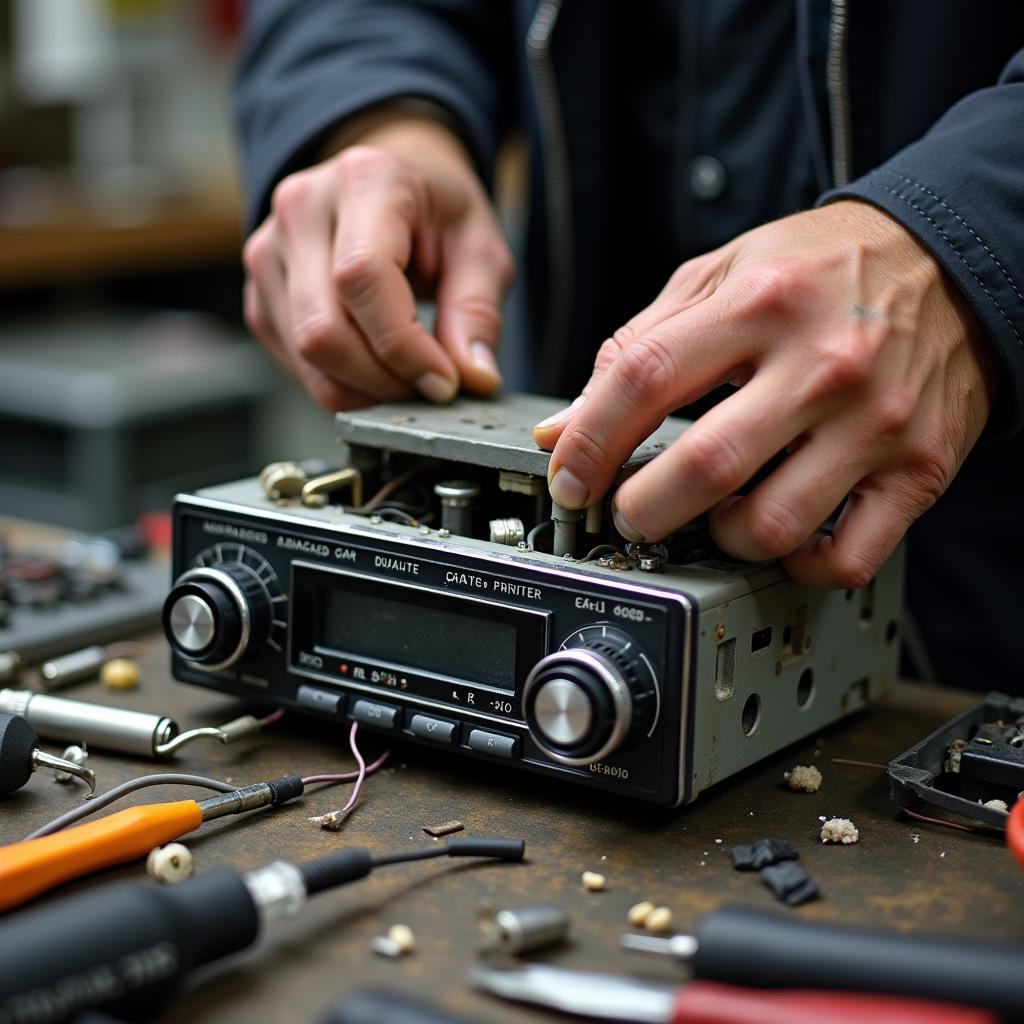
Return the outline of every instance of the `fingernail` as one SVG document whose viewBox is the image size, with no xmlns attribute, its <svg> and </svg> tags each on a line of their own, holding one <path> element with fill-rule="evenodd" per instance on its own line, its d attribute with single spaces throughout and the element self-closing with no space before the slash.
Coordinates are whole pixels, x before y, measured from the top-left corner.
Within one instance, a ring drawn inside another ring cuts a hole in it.
<svg viewBox="0 0 1024 1024">
<path fill-rule="evenodd" d="M 622 514 L 617 507 L 613 506 L 612 513 L 614 525 L 617 530 L 626 540 L 638 543 L 643 542 L 644 538 L 641 532 L 634 528 Z"/>
<path fill-rule="evenodd" d="M 434 402 L 445 403 L 451 400 L 455 395 L 458 387 L 456 382 L 446 378 L 435 372 L 427 372 L 419 377 L 415 383 L 416 388 L 425 396 Z"/>
<path fill-rule="evenodd" d="M 469 348 L 470 359 L 473 366 L 480 371 L 501 381 L 501 374 L 491 348 L 485 343 L 481 341 L 472 341 Z"/>
<path fill-rule="evenodd" d="M 571 509 L 581 508 L 586 505 L 589 493 L 588 488 L 568 470 L 564 467 L 557 470 L 549 485 L 550 494 L 554 502 L 563 507 Z"/>
<path fill-rule="evenodd" d="M 581 395 L 573 401 L 570 405 L 549 417 L 541 421 L 534 426 L 534 430 L 547 428 L 560 423 L 569 418 L 584 402 L 584 396 Z"/>
</svg>

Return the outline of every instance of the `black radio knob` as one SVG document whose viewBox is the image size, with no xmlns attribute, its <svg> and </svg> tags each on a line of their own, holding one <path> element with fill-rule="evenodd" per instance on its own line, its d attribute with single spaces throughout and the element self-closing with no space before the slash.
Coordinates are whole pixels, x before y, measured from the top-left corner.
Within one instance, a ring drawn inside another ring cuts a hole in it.
<svg viewBox="0 0 1024 1024">
<path fill-rule="evenodd" d="M 572 766 L 582 766 L 601 760 L 638 737 L 650 723 L 654 692 L 636 661 L 624 648 L 632 644 L 603 639 L 559 650 L 542 659 L 528 676 L 523 693 L 523 713 L 533 738 L 553 760 Z"/>
<path fill-rule="evenodd" d="M 202 668 L 216 670 L 229 667 L 260 647 L 270 635 L 273 617 L 271 598 L 266 586 L 253 570 L 242 564 L 220 564 L 189 569 L 178 578 L 165 602 L 162 615 L 164 631 L 171 646 L 180 656 Z"/>
</svg>

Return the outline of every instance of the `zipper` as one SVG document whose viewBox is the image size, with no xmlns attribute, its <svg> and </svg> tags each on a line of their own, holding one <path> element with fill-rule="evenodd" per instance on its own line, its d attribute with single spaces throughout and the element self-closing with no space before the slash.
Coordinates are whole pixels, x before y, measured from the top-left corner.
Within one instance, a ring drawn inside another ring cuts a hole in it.
<svg viewBox="0 0 1024 1024">
<path fill-rule="evenodd" d="M 831 0 L 829 34 L 826 70 L 826 81 L 831 129 L 833 185 L 837 187 L 848 184 L 851 178 L 850 156 L 851 144 L 850 107 L 847 50 L 848 18 L 848 0 Z"/>
<path fill-rule="evenodd" d="M 542 334 L 539 381 L 543 389 L 557 392 L 563 372 L 568 339 L 568 322 L 572 288 L 573 239 L 568 148 L 559 94 L 551 57 L 551 39 L 562 5 L 562 0 L 541 0 L 530 23 L 526 39 L 527 62 L 537 110 L 547 218 L 549 271 L 546 316 Z"/>
</svg>

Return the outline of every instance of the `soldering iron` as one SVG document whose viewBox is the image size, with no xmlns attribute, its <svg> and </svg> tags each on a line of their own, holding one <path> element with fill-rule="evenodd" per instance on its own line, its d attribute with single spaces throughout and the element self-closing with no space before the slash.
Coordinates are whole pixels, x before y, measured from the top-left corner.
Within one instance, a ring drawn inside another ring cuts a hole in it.
<svg viewBox="0 0 1024 1024">
<path fill-rule="evenodd" d="M 301 866 L 278 860 L 247 874 L 223 867 L 168 888 L 141 884 L 107 886 L 45 908 L 23 912 L 0 925 L 0 1020 L 7 1024 L 59 1024 L 90 1008 L 121 1015 L 149 1016 L 193 970 L 250 947 L 270 921 L 299 914 L 309 897 L 367 876 L 374 868 L 436 857 L 481 857 L 522 862 L 526 845 L 519 840 L 461 838 L 422 849 L 377 856 L 364 849 L 346 849 Z"/>
</svg>

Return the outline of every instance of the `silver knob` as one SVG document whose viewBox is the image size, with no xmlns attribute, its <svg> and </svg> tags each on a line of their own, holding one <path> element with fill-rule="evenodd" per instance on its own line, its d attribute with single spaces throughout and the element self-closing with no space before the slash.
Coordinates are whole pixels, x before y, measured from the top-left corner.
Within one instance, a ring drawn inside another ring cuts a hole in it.
<svg viewBox="0 0 1024 1024">
<path fill-rule="evenodd" d="M 589 733 L 594 716 L 591 699 L 577 683 L 565 678 L 556 678 L 543 683 L 535 699 L 534 712 L 538 729 L 549 741 L 564 746 L 575 746 L 584 740 Z"/>
<path fill-rule="evenodd" d="M 210 605 L 194 594 L 186 594 L 177 600 L 170 611 L 169 620 L 171 632 L 179 647 L 184 651 L 190 653 L 198 653 L 210 645 L 215 633 L 215 619 Z"/>
</svg>

